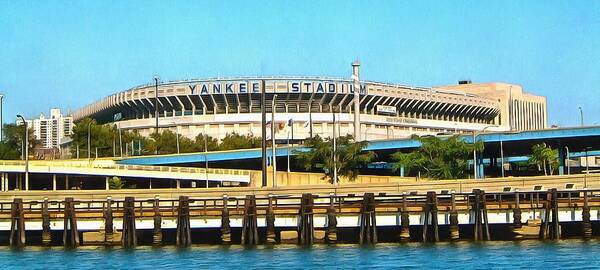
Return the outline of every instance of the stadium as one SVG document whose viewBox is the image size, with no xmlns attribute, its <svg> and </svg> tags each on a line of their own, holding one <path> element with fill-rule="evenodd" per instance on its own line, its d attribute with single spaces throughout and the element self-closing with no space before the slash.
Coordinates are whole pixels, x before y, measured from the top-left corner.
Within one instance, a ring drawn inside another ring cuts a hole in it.
<svg viewBox="0 0 600 270">
<path fill-rule="evenodd" d="M 503 116 L 513 111 L 513 101 L 506 102 L 494 96 L 479 95 L 449 87 L 418 87 L 369 81 L 360 79 L 360 64 L 353 61 L 351 78 L 303 77 L 248 77 L 204 79 L 161 82 L 140 86 L 111 95 L 80 109 L 73 114 L 75 122 L 88 116 L 101 123 L 115 123 L 123 130 L 137 130 L 144 136 L 154 132 L 156 127 L 175 131 L 184 136 L 193 137 L 201 133 L 220 139 L 229 133 L 261 135 L 261 98 L 264 87 L 267 121 L 271 120 L 273 108 L 277 130 L 275 137 L 279 140 L 287 139 L 300 140 L 316 135 L 324 137 L 332 136 L 335 130 L 336 136 L 350 134 L 362 140 L 381 140 L 407 137 L 413 134 L 423 135 L 445 133 L 469 133 L 484 130 L 504 131 L 513 129 L 512 121 L 515 116 Z M 533 103 L 532 112 L 540 112 L 541 116 L 534 117 L 525 113 L 524 118 L 539 119 L 528 129 L 545 127 L 545 97 L 542 102 Z M 154 118 L 158 110 L 158 121 Z"/>
</svg>

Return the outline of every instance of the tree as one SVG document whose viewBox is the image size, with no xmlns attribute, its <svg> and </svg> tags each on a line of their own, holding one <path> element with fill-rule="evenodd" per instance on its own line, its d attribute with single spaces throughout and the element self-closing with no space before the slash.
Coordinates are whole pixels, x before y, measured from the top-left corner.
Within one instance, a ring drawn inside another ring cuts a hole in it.
<svg viewBox="0 0 600 270">
<path fill-rule="evenodd" d="M 367 165 L 374 158 L 375 154 L 370 151 L 362 151 L 367 146 L 367 142 L 355 142 L 351 135 L 336 137 L 336 154 L 334 160 L 333 153 L 333 143 L 331 138 L 323 139 L 319 136 L 314 137 L 306 140 L 304 146 L 308 147 L 310 150 L 304 152 L 300 151 L 297 152 L 297 158 L 304 166 L 306 170 L 321 169 L 330 183 L 334 183 L 334 168 L 337 169 L 337 177 L 346 177 L 349 181 L 354 181 L 358 175 L 358 169 Z"/>
<path fill-rule="evenodd" d="M 97 152 L 98 157 L 104 157 L 113 156 L 113 154 L 119 154 L 119 150 L 112 147 L 118 147 L 118 131 L 114 125 L 100 125 L 93 119 L 89 118 L 85 118 L 74 124 L 73 133 L 71 136 L 72 140 L 72 145 L 71 152 L 73 156 L 77 156 L 77 151 L 79 151 L 79 157 L 95 157 Z M 88 153 L 88 133 L 90 141 L 89 147 L 90 153 Z"/>
<path fill-rule="evenodd" d="M 213 151 L 218 150 L 219 146 L 218 140 L 217 139 L 210 136 L 206 136 L 203 134 L 201 133 L 196 136 L 194 140 L 196 149 L 195 151 L 199 152 L 203 152 L 205 149 L 205 137 L 206 137 L 207 141 L 207 150 L 209 151 Z"/>
<path fill-rule="evenodd" d="M 397 162 L 393 166 L 395 170 L 403 167 L 408 170 L 415 169 L 425 172 L 426 177 L 433 179 L 457 179 L 464 178 L 468 175 L 469 169 L 468 161 L 470 160 L 474 150 L 479 151 L 483 150 L 483 145 L 480 141 L 475 144 L 470 144 L 463 141 L 456 135 L 444 139 L 432 136 L 428 137 L 421 137 L 413 135 L 413 139 L 420 141 L 421 147 L 409 153 L 395 152 L 391 158 Z"/>
<path fill-rule="evenodd" d="M 544 143 L 540 143 L 542 144 L 537 144 L 532 147 L 532 153 L 529 157 L 529 164 L 537 167 L 538 171 L 543 169 L 544 175 L 548 175 L 548 171 L 552 175 L 554 170 L 558 165 L 558 151 L 549 147 Z"/>
<path fill-rule="evenodd" d="M 224 150 L 247 149 L 253 148 L 257 148 L 261 147 L 262 141 L 260 137 L 256 137 L 251 135 L 242 135 L 235 133 L 228 133 L 222 140 L 219 146 L 218 145 L 218 150 L 224 151 Z"/>
<path fill-rule="evenodd" d="M 168 129 L 158 133 L 153 133 L 150 135 L 151 141 L 149 142 L 148 149 L 151 153 L 156 153 L 158 147 L 158 154 L 172 154 L 177 153 L 177 142 L 179 142 L 179 153 L 187 153 L 196 151 L 197 147 L 194 142 L 188 138 L 175 133 Z"/>
<path fill-rule="evenodd" d="M 0 144 L 0 159 L 9 160 L 21 159 L 23 150 L 23 139 L 25 134 L 25 130 L 23 125 L 10 124 L 4 124 L 4 140 Z M 33 129 L 30 127 L 28 127 L 28 141 L 29 155 L 33 154 L 34 147 L 40 142 L 35 139 Z"/>
</svg>

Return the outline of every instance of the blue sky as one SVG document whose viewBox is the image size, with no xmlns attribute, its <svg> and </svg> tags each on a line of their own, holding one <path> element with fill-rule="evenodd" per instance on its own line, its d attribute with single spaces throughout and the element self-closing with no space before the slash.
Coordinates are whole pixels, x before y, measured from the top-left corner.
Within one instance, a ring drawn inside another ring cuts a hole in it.
<svg viewBox="0 0 600 270">
<path fill-rule="evenodd" d="M 219 76 L 284 75 L 350 76 L 350 61 L 358 58 L 362 62 L 361 77 L 370 80 L 425 86 L 454 84 L 460 79 L 470 79 L 475 82 L 501 81 L 523 85 L 526 91 L 548 96 L 550 123 L 570 126 L 579 124 L 578 106 L 583 107 L 586 124 L 600 123 L 600 1 L 301 1 L 12 1 L 0 0 L 0 92 L 5 95 L 5 121 L 13 121 L 17 112 L 32 117 L 53 107 L 73 110 L 112 93 L 150 82 L 154 74 L 159 74 L 163 80 L 170 80 Z"/>
</svg>

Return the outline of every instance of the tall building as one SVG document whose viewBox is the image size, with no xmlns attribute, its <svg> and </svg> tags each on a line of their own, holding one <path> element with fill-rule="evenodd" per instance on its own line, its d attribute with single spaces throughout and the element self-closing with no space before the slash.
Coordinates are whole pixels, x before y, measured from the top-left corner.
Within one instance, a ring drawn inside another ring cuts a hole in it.
<svg viewBox="0 0 600 270">
<path fill-rule="evenodd" d="M 66 138 L 72 134 L 73 124 L 73 116 L 64 116 L 58 108 L 50 109 L 50 116 L 47 118 L 42 112 L 39 117 L 39 118 L 31 120 L 26 120 L 29 127 L 33 129 L 35 138 L 40 141 L 42 148 L 47 149 L 55 148 L 60 149 L 61 142 L 63 142 Z M 21 121 L 17 121 L 17 124 L 21 124 Z"/>
</svg>

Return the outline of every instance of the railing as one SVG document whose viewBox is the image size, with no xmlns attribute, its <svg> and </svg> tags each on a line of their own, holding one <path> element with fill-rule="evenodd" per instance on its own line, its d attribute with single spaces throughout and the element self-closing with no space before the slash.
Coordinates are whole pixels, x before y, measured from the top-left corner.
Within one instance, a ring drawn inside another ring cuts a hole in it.
<svg viewBox="0 0 600 270">
<path fill-rule="evenodd" d="M 141 165 L 128 165 L 116 164 L 112 162 L 78 161 L 29 161 L 29 167 L 63 167 L 80 168 L 101 169 L 124 170 L 130 170 L 154 172 L 165 172 L 184 173 L 203 174 L 207 173 L 209 174 L 232 175 L 250 175 L 251 171 L 246 170 L 228 169 L 208 169 L 208 172 L 205 168 L 185 167 L 159 166 Z M 25 166 L 25 161 L 0 161 L 0 166 Z"/>
</svg>

